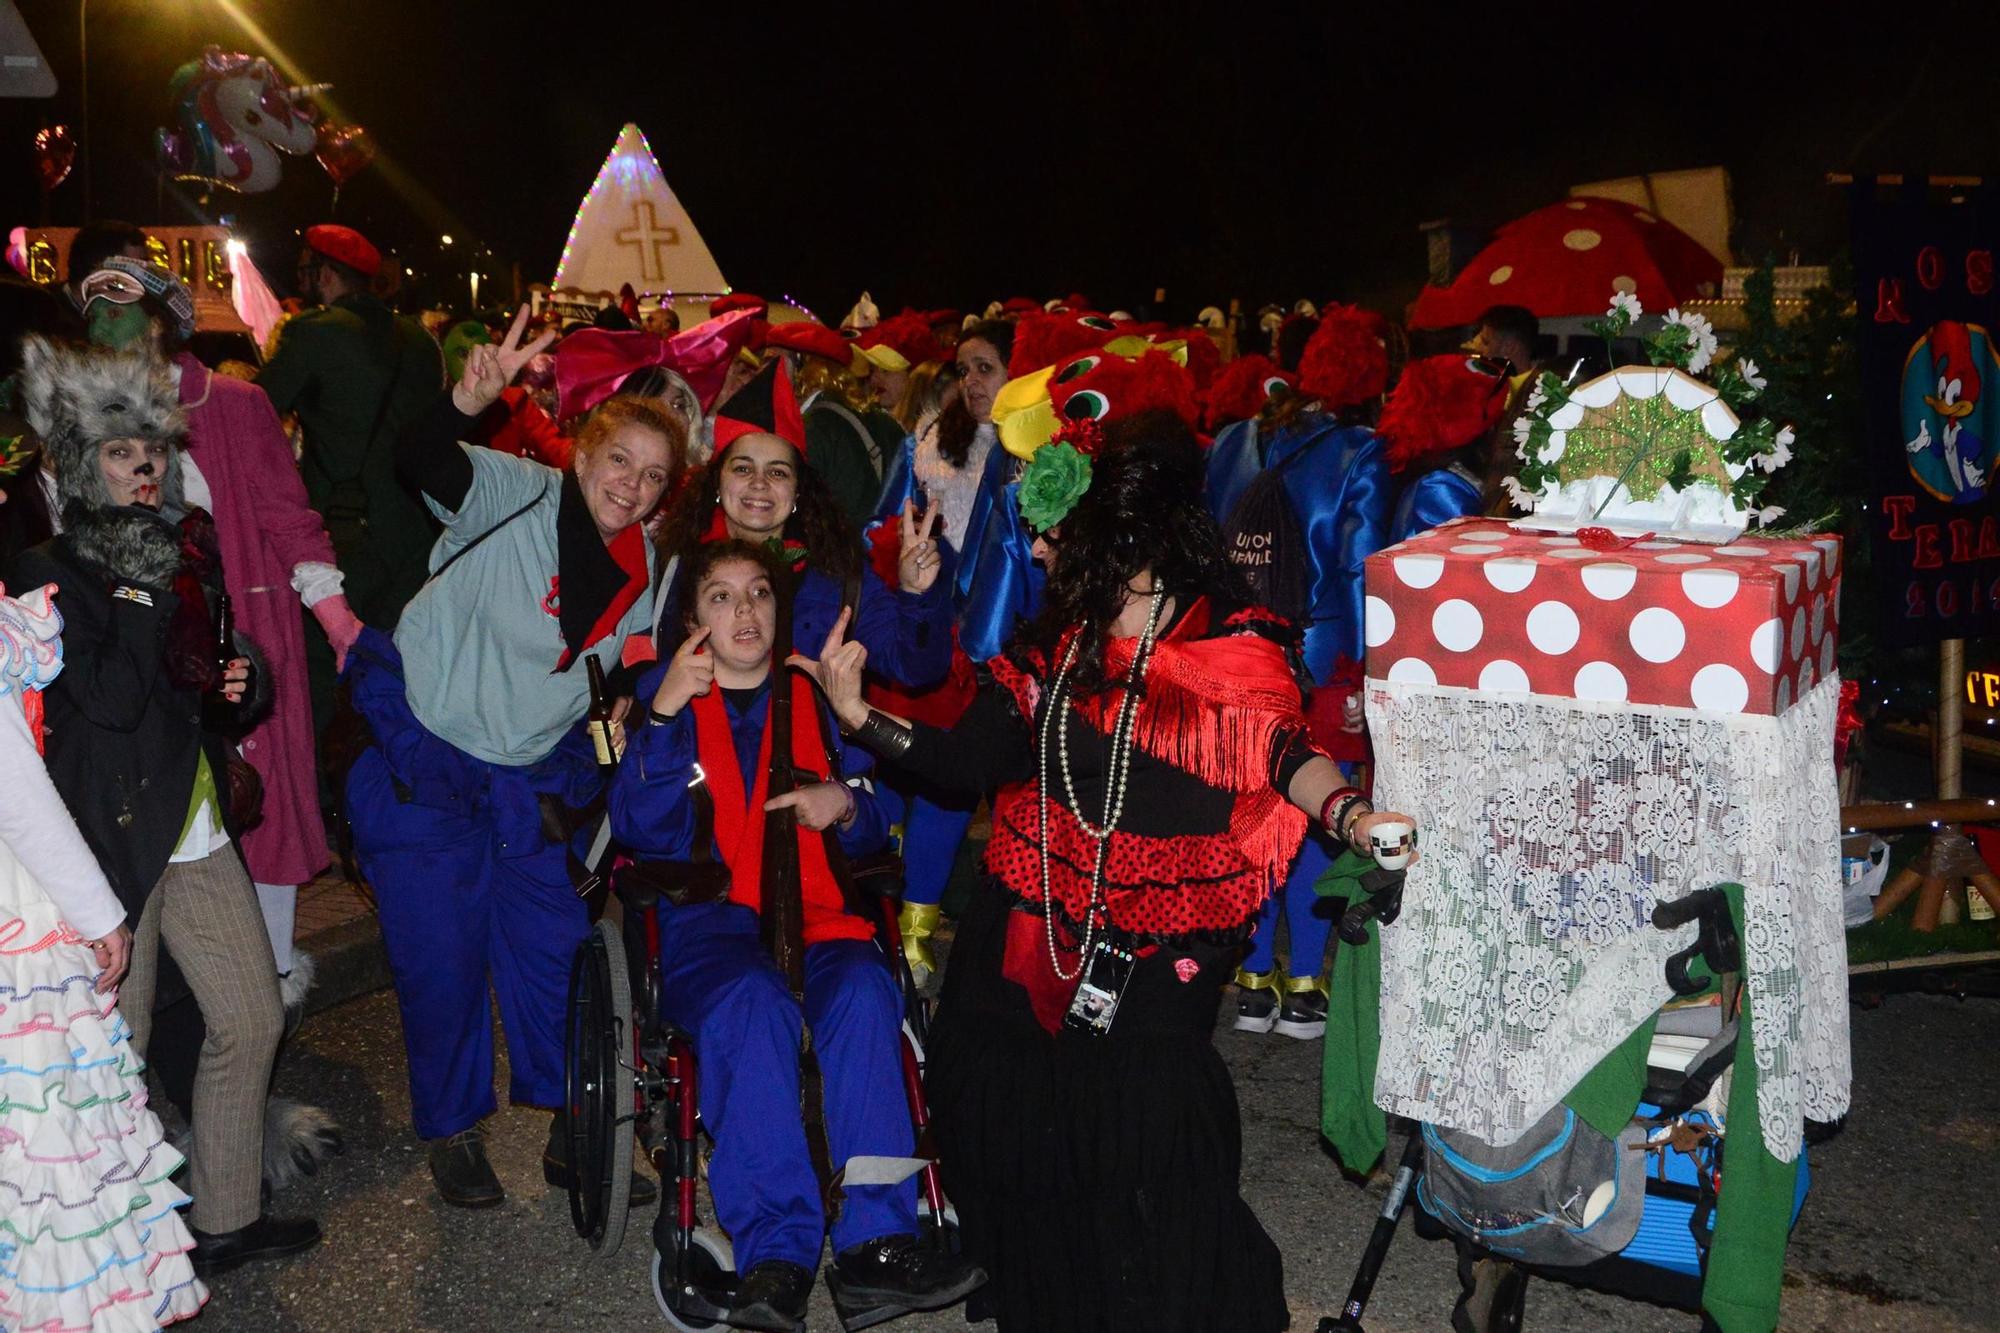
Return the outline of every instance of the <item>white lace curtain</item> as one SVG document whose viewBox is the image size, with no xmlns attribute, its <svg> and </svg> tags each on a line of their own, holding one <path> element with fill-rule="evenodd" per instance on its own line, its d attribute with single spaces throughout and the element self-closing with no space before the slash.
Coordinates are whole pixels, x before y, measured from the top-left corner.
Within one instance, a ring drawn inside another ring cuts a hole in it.
<svg viewBox="0 0 2000 1333">
<path fill-rule="evenodd" d="M 1745 885 L 1745 949 L 1764 1144 L 1782 1161 L 1797 1155 L 1804 1118 L 1832 1119 L 1846 1111 L 1850 1079 L 1845 948 L 1839 875 L 1838 802 L 1831 747 L 1840 680 L 1831 675 L 1780 717 L 1482 693 L 1370 679 L 1366 692 L 1379 804 L 1419 816 L 1421 859 L 1408 876 L 1402 918 L 1383 932 L 1382 1033 L 1375 1099 L 1386 1111 L 1467 1131 L 1497 1146 L 1514 1141 L 1667 998 L 1663 961 L 1695 938 L 1693 925 L 1668 933 L 1649 924 L 1654 904 L 1724 881 Z"/>
</svg>

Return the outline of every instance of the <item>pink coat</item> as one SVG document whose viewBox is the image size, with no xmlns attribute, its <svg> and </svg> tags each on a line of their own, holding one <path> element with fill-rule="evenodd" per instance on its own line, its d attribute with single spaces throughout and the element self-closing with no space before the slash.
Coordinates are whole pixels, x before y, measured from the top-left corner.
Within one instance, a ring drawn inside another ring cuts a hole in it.
<svg viewBox="0 0 2000 1333">
<path fill-rule="evenodd" d="M 291 584 L 292 569 L 302 562 L 336 563 L 332 545 L 317 513 L 309 507 L 288 439 L 265 392 L 249 383 L 214 374 L 185 351 L 174 358 L 181 369 L 180 399 L 189 416 L 188 450 L 212 494 L 215 523 L 237 627 L 255 641 L 269 663 L 275 710 L 243 739 L 244 754 L 264 783 L 263 820 L 241 839 L 251 879 L 266 884 L 301 884 L 311 879 L 331 861 L 317 798 L 315 752 L 300 601 Z"/>
</svg>

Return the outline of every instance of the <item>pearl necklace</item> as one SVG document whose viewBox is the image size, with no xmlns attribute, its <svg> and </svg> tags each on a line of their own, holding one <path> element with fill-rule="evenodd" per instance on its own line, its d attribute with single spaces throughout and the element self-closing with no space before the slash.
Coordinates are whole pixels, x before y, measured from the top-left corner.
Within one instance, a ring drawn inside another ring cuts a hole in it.
<svg viewBox="0 0 2000 1333">
<path fill-rule="evenodd" d="M 1039 842 L 1046 945 L 1053 972 L 1062 981 L 1077 981 L 1087 968 L 1096 933 L 1111 835 L 1120 819 L 1128 786 L 1133 745 L 1132 738 L 1143 678 L 1156 637 L 1165 596 L 1164 587 L 1155 587 L 1146 624 L 1134 651 L 1130 679 L 1116 719 L 1107 756 L 1103 824 L 1095 827 L 1084 818 L 1073 782 L 1069 756 L 1067 679 L 1086 628 L 1071 639 L 1051 686 L 1038 749 Z M 1053 727 L 1064 789 L 1071 811 L 1084 832 L 1096 842 L 1089 895 L 1083 915 L 1078 968 L 1073 972 L 1063 971 L 1056 942 L 1055 913 L 1052 903 L 1048 808 L 1051 801 L 1048 762 Z"/>
</svg>

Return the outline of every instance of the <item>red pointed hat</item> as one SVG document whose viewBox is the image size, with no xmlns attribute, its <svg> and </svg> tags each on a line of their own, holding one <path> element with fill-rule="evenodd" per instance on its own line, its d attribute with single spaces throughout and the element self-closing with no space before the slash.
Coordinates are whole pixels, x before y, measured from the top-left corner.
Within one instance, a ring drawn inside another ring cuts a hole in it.
<svg viewBox="0 0 2000 1333">
<path fill-rule="evenodd" d="M 736 439 L 749 434 L 773 434 L 789 443 L 804 457 L 807 449 L 805 428 L 788 372 L 781 360 L 773 360 L 726 402 L 723 413 L 714 419 L 714 453 L 718 458 Z"/>
<path fill-rule="evenodd" d="M 1391 472 L 1399 472 L 1419 458 L 1460 448 L 1484 436 L 1498 421 L 1507 401 L 1509 383 L 1497 364 L 1459 352 L 1423 358 L 1406 365 L 1384 407 L 1377 430 L 1386 443 Z"/>
</svg>

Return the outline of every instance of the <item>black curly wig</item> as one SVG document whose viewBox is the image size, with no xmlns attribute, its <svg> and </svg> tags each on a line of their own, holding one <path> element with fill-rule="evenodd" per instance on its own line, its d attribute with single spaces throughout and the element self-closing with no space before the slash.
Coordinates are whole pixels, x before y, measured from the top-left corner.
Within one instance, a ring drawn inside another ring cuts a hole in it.
<svg viewBox="0 0 2000 1333">
<path fill-rule="evenodd" d="M 1069 678 L 1081 693 L 1104 689 L 1103 649 L 1108 629 L 1124 608 L 1129 587 L 1149 568 L 1181 610 L 1203 595 L 1215 600 L 1226 613 L 1249 603 L 1252 595 L 1239 570 L 1228 558 L 1220 529 L 1201 503 L 1204 475 L 1203 453 L 1190 428 L 1170 412 L 1153 409 L 1108 425 L 1093 464 L 1091 486 L 1061 524 L 1042 612 L 1022 630 L 1021 643 L 1040 649 L 1052 663 L 1063 634 L 1074 624 L 1087 627 Z"/>
</svg>

